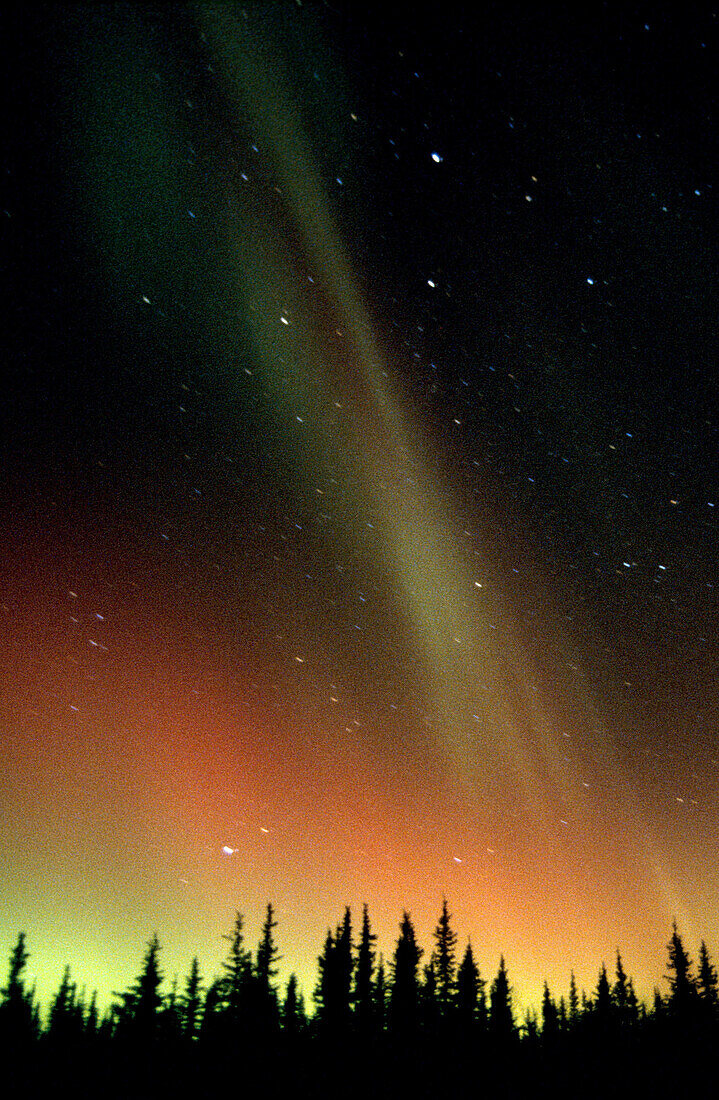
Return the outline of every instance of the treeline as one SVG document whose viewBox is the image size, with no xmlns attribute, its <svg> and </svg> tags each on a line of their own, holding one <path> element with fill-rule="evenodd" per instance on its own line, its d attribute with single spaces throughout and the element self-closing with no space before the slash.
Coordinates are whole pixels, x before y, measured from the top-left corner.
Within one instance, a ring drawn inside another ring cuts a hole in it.
<svg viewBox="0 0 719 1100">
<path fill-rule="evenodd" d="M 92 1091 L 112 1095 L 215 1095 L 219 1088 L 257 1081 L 266 1095 L 341 1095 L 388 1094 L 518 1095 L 530 1088 L 535 1095 L 682 1095 L 714 1085 L 719 1044 L 719 987 L 716 968 L 703 941 L 695 967 L 675 923 L 668 943 L 664 992 L 657 988 L 649 1005 L 639 1000 L 618 950 L 611 972 L 603 965 L 592 991 L 579 990 L 572 971 L 567 991 L 557 994 L 545 982 L 541 1007 L 518 1018 L 504 957 L 491 981 L 482 977 L 469 941 L 461 952 L 445 900 L 427 953 L 420 947 L 410 915 L 404 912 L 390 959 L 379 956 L 366 905 L 357 930 L 348 907 L 340 923 L 328 932 L 317 961 L 317 980 L 308 1006 L 294 975 L 280 988 L 275 911 L 268 904 L 260 938 L 254 951 L 246 943 L 242 914 L 236 912 L 220 974 L 205 981 L 195 956 L 182 982 L 165 983 L 157 934 L 148 941 L 137 978 L 100 1013 L 95 992 L 88 999 L 67 968 L 44 1013 L 26 977 L 29 953 L 22 933 L 12 949 L 0 1003 L 0 1038 L 6 1083 L 28 1096 L 65 1083 L 82 1096 L 82 1073 L 91 1075 Z"/>
</svg>

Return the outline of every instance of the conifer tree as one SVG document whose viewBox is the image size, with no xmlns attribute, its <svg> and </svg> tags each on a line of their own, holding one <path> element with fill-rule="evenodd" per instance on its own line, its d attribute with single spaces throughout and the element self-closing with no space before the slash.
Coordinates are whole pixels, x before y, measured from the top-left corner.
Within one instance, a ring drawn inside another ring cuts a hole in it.
<svg viewBox="0 0 719 1100">
<path fill-rule="evenodd" d="M 97 1037 L 99 1025 L 97 1003 L 97 990 L 93 990 L 86 1013 L 84 1022 L 86 1038 L 91 1041 Z"/>
<path fill-rule="evenodd" d="M 367 1035 L 372 1030 L 374 1013 L 373 982 L 375 959 L 375 952 L 374 947 L 377 937 L 371 930 L 367 904 L 363 908 L 362 925 L 357 953 L 354 987 L 354 1008 L 357 1028 L 360 1033 Z"/>
<path fill-rule="evenodd" d="M 264 991 L 269 994 L 273 991 L 273 981 L 277 974 L 277 968 L 276 963 L 281 959 L 274 938 L 274 930 L 277 926 L 277 922 L 274 918 L 274 910 L 272 904 L 268 903 L 262 931 L 262 937 L 258 946 L 256 968 L 257 976 Z"/>
<path fill-rule="evenodd" d="M 478 1021 L 480 993 L 483 1001 L 483 989 L 484 983 L 480 977 L 479 970 L 475 961 L 470 940 L 469 940 L 457 972 L 457 1016 L 459 1027 L 465 1038 L 470 1037 L 477 1029 Z"/>
<path fill-rule="evenodd" d="M 240 912 L 236 911 L 233 926 L 230 932 L 222 937 L 229 943 L 228 955 L 221 965 L 224 972 L 222 984 L 216 991 L 221 997 L 223 1012 L 227 1026 L 231 1030 L 236 1029 L 241 1023 L 246 1008 L 251 978 L 251 955 L 244 945 L 244 918 Z M 217 1003 L 215 1010 L 221 1006 Z"/>
<path fill-rule="evenodd" d="M 616 957 L 616 962 L 615 981 L 611 991 L 611 996 L 612 1004 L 615 1010 L 618 1022 L 622 1025 L 628 1022 L 629 1014 L 629 1003 L 630 999 L 629 988 L 629 981 L 625 972 L 619 950 L 617 948 Z"/>
<path fill-rule="evenodd" d="M 135 1042 L 143 1044 L 153 1041 L 158 1037 L 160 1017 L 163 1001 L 160 989 L 163 977 L 159 967 L 159 957 L 160 945 L 156 933 L 148 941 L 141 971 L 132 987 L 120 995 L 118 1030 L 120 1035 Z"/>
<path fill-rule="evenodd" d="M 274 938 L 274 930 L 277 926 L 272 905 L 268 903 L 260 942 L 258 946 L 255 970 L 257 1010 L 258 1022 L 263 1030 L 274 1030 L 278 1025 L 279 1021 L 277 995 L 274 980 L 277 974 L 277 962 L 281 959 Z"/>
<path fill-rule="evenodd" d="M 669 972 L 666 976 L 670 989 L 668 1008 L 672 1014 L 685 1018 L 690 1015 L 695 1005 L 697 990 L 692 974 L 692 962 L 684 946 L 675 921 L 672 926 L 672 936 L 667 946 L 669 958 L 668 963 Z"/>
<path fill-rule="evenodd" d="M 300 1002 L 296 975 L 292 973 L 288 980 L 281 1011 L 281 1020 L 283 1033 L 288 1037 L 293 1039 L 299 1036 L 303 1028 L 303 1023 L 300 1011 Z"/>
<path fill-rule="evenodd" d="M 350 907 L 346 907 L 341 924 L 337 926 L 335 938 L 335 956 L 337 1001 L 336 1006 L 337 1021 L 339 1029 L 345 1034 L 349 1031 L 351 1023 L 352 982 L 354 969 L 353 954 L 352 931 Z"/>
<path fill-rule="evenodd" d="M 416 935 L 409 913 L 405 910 L 400 925 L 400 935 L 396 944 L 393 961 L 393 977 L 390 1001 L 391 1025 L 394 1036 L 401 1041 L 405 1040 L 414 1035 L 416 1031 L 418 1020 L 419 981 L 418 972 L 422 951 L 417 942 Z"/>
<path fill-rule="evenodd" d="M 491 986 L 490 997 L 489 1023 L 492 1034 L 497 1040 L 506 1042 L 514 1036 L 515 1030 L 511 993 L 504 957 L 501 955 L 498 972 Z"/>
<path fill-rule="evenodd" d="M 29 954 L 27 950 L 25 933 L 21 931 L 10 955 L 7 983 L 1 992 L 0 1009 L 0 1037 L 10 1046 L 16 1043 L 28 1041 L 33 1035 L 33 995 L 26 990 L 24 976 Z"/>
<path fill-rule="evenodd" d="M 569 998 L 568 1007 L 568 1022 L 571 1029 L 575 1028 L 579 1018 L 579 998 L 574 970 L 572 970 L 570 976 Z"/>
<path fill-rule="evenodd" d="M 63 973 L 59 987 L 50 1008 L 47 1036 L 55 1043 L 67 1043 L 71 1038 L 73 1033 L 74 999 L 75 987 L 70 978 L 70 967 L 66 966 Z"/>
<path fill-rule="evenodd" d="M 702 939 L 700 949 L 697 982 L 697 987 L 704 1015 L 710 1019 L 716 1018 L 719 1007 L 719 1000 L 717 971 L 711 960 L 705 941 Z"/>
<path fill-rule="evenodd" d="M 520 1028 L 524 1033 L 525 1040 L 530 1046 L 534 1046 L 538 1038 L 538 1027 L 536 1014 L 532 1009 L 528 1009 L 525 1015 L 524 1021 Z"/>
<path fill-rule="evenodd" d="M 119 1012 L 116 1004 L 112 1004 L 106 1008 L 99 1020 L 97 1031 L 97 1037 L 99 1041 L 105 1043 L 117 1037 L 119 1022 Z"/>
<path fill-rule="evenodd" d="M 72 1016 L 73 1016 L 72 1026 L 74 1035 L 76 1040 L 81 1040 L 84 1036 L 85 1032 L 86 1010 L 85 1000 L 86 994 L 84 985 L 78 994 L 76 983 L 74 983 L 74 990 L 73 995 L 74 999 Z"/>
<path fill-rule="evenodd" d="M 451 916 L 449 912 L 446 898 L 443 898 L 442 910 L 433 934 L 435 942 L 435 946 L 432 957 L 436 975 L 437 1002 L 441 1016 L 447 1018 L 454 1002 L 455 990 L 456 950 L 457 936 L 451 926 Z"/>
<path fill-rule="evenodd" d="M 351 1021 L 351 1000 L 353 968 L 351 914 L 347 907 L 342 922 L 337 926 L 334 934 L 328 929 L 323 950 L 318 959 L 318 979 L 314 994 L 314 999 L 317 1006 L 317 1024 L 321 1031 L 332 1033 L 335 1037 L 349 1033 Z"/>
<path fill-rule="evenodd" d="M 156 1038 L 158 1021 L 163 1002 L 160 987 L 163 980 L 163 976 L 159 966 L 159 957 L 160 945 L 156 932 L 148 942 L 143 967 L 134 987 L 134 1018 L 138 1037 Z"/>
<path fill-rule="evenodd" d="M 334 1002 L 335 972 L 335 941 L 332 931 L 328 928 L 322 952 L 317 959 L 318 977 L 313 997 L 316 1007 L 316 1021 L 321 1030 L 328 1030 L 332 1025 Z"/>
<path fill-rule="evenodd" d="M 202 1003 L 201 995 L 202 987 L 198 957 L 194 956 L 192 960 L 190 970 L 185 980 L 185 989 L 182 997 L 181 1012 L 181 1027 L 184 1038 L 191 1041 L 197 1039 Z"/>
<path fill-rule="evenodd" d="M 602 964 L 594 997 L 593 1010 L 595 1021 L 602 1027 L 608 1026 L 612 1018 L 612 1007 L 611 990 L 605 964 Z"/>
<path fill-rule="evenodd" d="M 556 1042 L 559 1032 L 559 1020 L 557 1008 L 551 996 L 548 985 L 545 979 L 543 989 L 543 993 L 541 1009 L 542 1015 L 542 1037 L 545 1044 L 551 1044 Z"/>
</svg>

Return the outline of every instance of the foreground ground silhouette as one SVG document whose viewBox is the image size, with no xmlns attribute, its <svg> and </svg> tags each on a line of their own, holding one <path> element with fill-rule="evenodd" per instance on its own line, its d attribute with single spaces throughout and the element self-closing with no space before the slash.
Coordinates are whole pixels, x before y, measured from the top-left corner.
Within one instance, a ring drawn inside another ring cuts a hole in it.
<svg viewBox="0 0 719 1100">
<path fill-rule="evenodd" d="M 518 1096 L 595 1097 L 689 1096 L 715 1093 L 719 1047 L 719 991 L 716 970 L 704 942 L 695 967 L 674 924 L 668 944 L 667 970 L 650 1006 L 639 1002 L 618 951 L 612 975 L 602 966 L 592 992 L 578 991 L 573 975 L 567 993 L 558 997 L 545 985 L 541 1009 L 517 1020 L 504 958 L 490 983 L 479 973 L 470 942 L 461 954 L 445 900 L 427 954 L 419 946 L 410 916 L 404 912 L 391 959 L 378 958 L 366 905 L 356 933 L 349 908 L 335 930 L 329 929 L 318 958 L 317 979 L 309 1012 L 293 975 L 281 991 L 277 983 L 276 920 L 269 904 L 257 949 L 246 947 L 241 913 L 235 916 L 220 974 L 205 982 L 195 958 L 183 982 L 166 986 L 161 967 L 161 948 L 156 934 L 148 941 L 136 980 L 99 1014 L 96 996 L 86 997 L 67 969 L 48 1005 L 41 1007 L 26 980 L 29 956 L 23 933 L 12 948 L 0 1009 L 0 1049 L 5 1095 L 37 1097 L 70 1090 L 75 1097 L 206 1097 L 257 1094 L 267 1097 L 511 1097 Z"/>
</svg>

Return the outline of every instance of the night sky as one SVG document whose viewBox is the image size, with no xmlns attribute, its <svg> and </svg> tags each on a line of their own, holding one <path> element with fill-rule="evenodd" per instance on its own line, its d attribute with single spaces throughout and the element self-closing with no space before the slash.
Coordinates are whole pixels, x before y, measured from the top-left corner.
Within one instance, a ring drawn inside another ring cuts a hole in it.
<svg viewBox="0 0 719 1100">
<path fill-rule="evenodd" d="M 644 997 L 660 979 L 673 916 L 694 953 L 700 937 L 719 948 L 719 812 L 717 542 L 719 527 L 719 18 L 710 5 L 592 3 L 549 15 L 533 5 L 477 4 L 412 16 L 290 1 L 276 4 L 37 6 L 4 14 L 5 141 L 0 219 L 4 273 L 0 639 L 3 880 L 0 939 L 8 948 L 24 928 L 42 993 L 57 985 L 64 963 L 104 997 L 136 974 L 147 937 L 158 930 L 167 974 L 185 974 L 196 951 L 207 976 L 218 967 L 236 907 L 255 942 L 267 900 L 276 905 L 283 974 L 296 969 L 308 998 L 326 927 L 366 901 L 386 955 L 406 906 L 426 949 L 445 894 L 462 944 L 469 934 L 485 979 L 504 954 L 521 1002 L 531 1003 L 546 976 L 557 994 L 568 987 L 570 966 L 588 989 L 618 946 Z"/>
</svg>

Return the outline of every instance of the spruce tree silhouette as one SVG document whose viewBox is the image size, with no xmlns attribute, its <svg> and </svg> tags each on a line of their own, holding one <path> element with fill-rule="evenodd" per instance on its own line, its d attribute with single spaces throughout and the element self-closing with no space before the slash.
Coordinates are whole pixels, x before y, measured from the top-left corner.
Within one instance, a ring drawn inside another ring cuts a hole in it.
<svg viewBox="0 0 719 1100">
<path fill-rule="evenodd" d="M 351 1023 L 351 1002 L 353 963 L 351 915 L 350 910 L 346 908 L 342 923 L 337 925 L 334 935 L 328 930 L 323 951 L 318 960 L 318 979 L 314 994 L 314 998 L 317 1009 L 317 1025 L 320 1033 L 332 1036 L 336 1042 L 349 1036 Z"/>
<path fill-rule="evenodd" d="M 254 977 L 253 1013 L 255 1017 L 253 1030 L 258 1031 L 265 1040 L 276 1032 L 279 1026 L 279 1008 L 276 988 L 273 984 L 278 972 L 277 964 L 281 959 L 274 938 L 274 931 L 277 925 L 272 904 L 268 903 L 260 940 L 257 950 Z"/>
<path fill-rule="evenodd" d="M 396 944 L 392 966 L 392 983 L 390 997 L 390 1025 L 394 1041 L 401 1046 L 416 1038 L 418 1025 L 419 983 L 418 971 L 423 949 L 418 946 L 415 930 L 409 914 L 406 910 L 400 923 L 400 934 Z"/>
<path fill-rule="evenodd" d="M 634 1025 L 638 1018 L 636 995 L 631 978 L 626 974 L 619 949 L 617 949 L 616 958 L 615 980 L 611 990 L 611 999 L 617 1026 L 626 1028 Z"/>
<path fill-rule="evenodd" d="M 315 1006 L 315 1021 L 317 1030 L 320 1034 L 333 1030 L 335 1014 L 335 989 L 336 985 L 335 970 L 335 942 L 332 931 L 328 928 L 322 952 L 317 959 L 318 976 L 313 995 Z"/>
<path fill-rule="evenodd" d="M 145 1047 L 158 1039 L 160 1032 L 160 1016 L 163 1005 L 163 998 L 160 992 L 163 976 L 159 967 L 159 957 L 160 945 L 156 932 L 148 941 L 141 971 L 131 988 L 120 995 L 118 1027 L 118 1036 L 140 1047 Z"/>
<path fill-rule="evenodd" d="M 559 1022 L 559 1015 L 557 1007 L 550 993 L 546 979 L 543 986 L 543 992 L 541 1008 L 542 1018 L 542 1037 L 545 1047 L 550 1047 L 556 1044 L 560 1033 Z"/>
<path fill-rule="evenodd" d="M 26 990 L 24 974 L 30 955 L 26 947 L 25 933 L 21 931 L 10 955 L 7 983 L 2 990 L 2 999 L 0 1003 L 0 1030 L 1 1040 L 9 1049 L 32 1040 L 35 1031 L 33 1023 L 34 1009 L 34 996 Z"/>
<path fill-rule="evenodd" d="M 458 967 L 445 967 L 453 976 L 449 1015 L 442 1016 L 438 976 L 444 941 L 454 953 L 446 901 L 429 961 L 421 972 L 421 951 L 409 913 L 403 913 L 388 982 L 382 956 L 375 967 L 375 940 L 365 905 L 359 943 L 353 951 L 350 909 L 327 938 L 318 962 L 317 1015 L 308 1022 L 295 975 L 290 977 L 279 1007 L 274 909 L 268 904 L 254 962 L 244 945 L 242 916 L 237 912 L 221 977 L 210 983 L 203 1001 L 199 964 L 195 956 L 181 994 L 176 985 L 163 997 L 157 934 L 148 941 L 139 975 L 99 1023 L 95 993 L 88 1004 L 66 967 L 41 1026 L 40 1006 L 24 980 L 28 954 L 22 934 L 11 953 L 8 977 L 0 1003 L 0 1037 L 6 1081 L 33 1068 L 33 1087 L 25 1095 L 39 1096 L 67 1078 L 72 1064 L 84 1065 L 102 1095 L 172 1095 L 178 1098 L 221 1094 L 235 1087 L 238 1071 L 246 1082 L 262 1081 L 278 1095 L 319 1096 L 474 1095 L 480 1064 L 485 1094 L 599 1098 L 609 1080 L 617 1097 L 713 1095 L 719 1024 L 719 980 L 705 941 L 700 944 L 697 976 L 675 923 L 668 946 L 668 995 L 655 994 L 652 1010 L 640 1005 L 619 951 L 612 983 L 602 965 L 593 998 L 580 993 L 572 970 L 567 1001 L 557 1002 L 544 982 L 540 1029 L 534 1008 L 527 1009 L 520 1027 L 515 1024 L 511 991 L 503 955 L 487 1002 L 470 941 Z M 33 1055 L 17 1056 L 24 1041 Z M 22 1018 L 24 1032 L 14 1026 Z"/>
<path fill-rule="evenodd" d="M 614 1016 L 614 1006 L 612 1000 L 612 995 L 606 967 L 603 962 L 598 978 L 592 1008 L 591 1017 L 592 1031 L 596 1034 L 601 1042 L 606 1041 L 606 1037 L 613 1024 Z"/>
<path fill-rule="evenodd" d="M 363 907 L 362 923 L 356 959 L 353 998 L 356 1030 L 365 1040 L 373 1033 L 375 1025 L 375 1005 L 373 981 L 375 962 L 375 952 L 374 948 L 377 938 L 371 929 L 367 903 Z"/>
<path fill-rule="evenodd" d="M 66 966 L 63 973 L 59 987 L 50 1008 L 47 1032 L 47 1038 L 56 1044 L 68 1044 L 78 1041 L 82 1035 L 82 1017 L 78 1018 L 76 999 L 76 987 L 70 977 L 70 967 Z"/>
<path fill-rule="evenodd" d="M 686 1022 L 690 1021 L 694 1013 L 698 994 L 697 989 L 692 973 L 692 963 L 678 931 L 675 920 L 672 926 L 672 935 L 667 946 L 668 954 L 668 973 L 665 977 L 669 984 L 670 990 L 668 1001 L 668 1009 L 673 1015 Z"/>
<path fill-rule="evenodd" d="M 449 1019 L 454 1002 L 456 990 L 455 980 L 457 936 L 451 926 L 451 919 L 446 898 L 444 896 L 441 912 L 433 935 L 435 943 L 432 959 L 435 967 L 436 981 L 436 993 L 440 1016 L 444 1021 Z"/>
<path fill-rule="evenodd" d="M 336 1007 L 338 1028 L 343 1035 L 348 1035 L 351 1027 L 351 1006 L 353 971 L 354 967 L 351 916 L 350 908 L 346 907 L 341 925 L 337 927 L 335 939 L 335 957 L 337 992 L 337 1003 Z"/>
<path fill-rule="evenodd" d="M 184 1038 L 193 1042 L 198 1036 L 202 1004 L 202 981 L 200 973 L 198 957 L 194 956 L 192 960 L 190 970 L 185 980 L 185 988 L 182 996 L 180 1008 L 181 1031 Z"/>
<path fill-rule="evenodd" d="M 570 974 L 570 982 L 568 1004 L 568 1026 L 570 1030 L 574 1030 L 578 1023 L 580 1016 L 580 1004 L 575 975 L 573 969 Z"/>
<path fill-rule="evenodd" d="M 515 1036 L 515 1027 L 511 994 L 504 957 L 501 955 L 498 972 L 491 986 L 489 1020 L 490 1030 L 495 1040 L 501 1044 L 508 1044 Z"/>
<path fill-rule="evenodd" d="M 283 1034 L 288 1040 L 296 1040 L 304 1030 L 304 1022 L 298 991 L 297 977 L 293 972 L 288 980 L 281 1010 L 281 1019 Z"/>
<path fill-rule="evenodd" d="M 99 1029 L 99 1023 L 97 1003 L 97 991 L 93 990 L 85 1016 L 84 1027 L 86 1039 L 91 1043 L 97 1038 Z"/>
<path fill-rule="evenodd" d="M 697 981 L 697 988 L 705 1020 L 716 1021 L 719 1010 L 719 987 L 717 971 L 711 960 L 706 943 L 702 939 L 700 947 Z"/>
<path fill-rule="evenodd" d="M 468 941 L 463 957 L 457 972 L 457 1024 L 462 1042 L 466 1044 L 477 1039 L 480 1026 L 480 1000 L 484 1003 L 484 983 L 480 976 L 479 970 L 474 958 L 471 941 Z"/>
<path fill-rule="evenodd" d="M 244 918 L 240 912 L 236 911 L 233 926 L 230 932 L 223 937 L 229 944 L 228 954 L 222 964 L 224 973 L 222 991 L 223 1011 L 228 1031 L 239 1029 L 245 1007 L 251 975 L 251 955 L 244 945 Z"/>
</svg>

